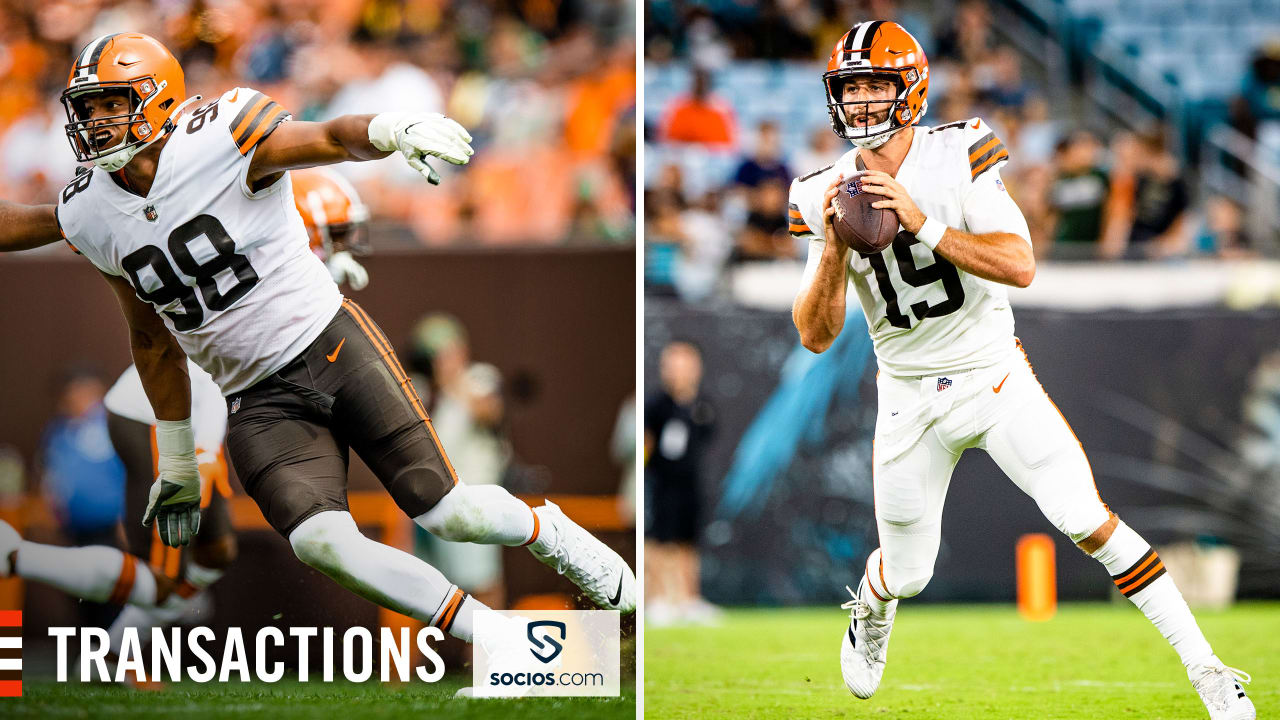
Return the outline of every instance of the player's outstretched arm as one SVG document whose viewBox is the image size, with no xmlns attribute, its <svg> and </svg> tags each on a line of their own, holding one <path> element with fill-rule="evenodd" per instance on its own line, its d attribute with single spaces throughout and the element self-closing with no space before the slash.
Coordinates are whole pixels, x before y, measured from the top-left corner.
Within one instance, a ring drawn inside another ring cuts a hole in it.
<svg viewBox="0 0 1280 720">
<path fill-rule="evenodd" d="M 903 228 L 960 269 L 987 280 L 1018 287 L 1027 287 L 1034 277 L 1036 266 L 1032 247 L 1026 236 L 1028 232 L 1025 219 L 1003 188 L 994 191 L 994 171 L 974 181 L 980 190 L 972 190 L 964 206 L 965 216 L 970 227 L 979 231 L 967 232 L 927 218 L 911 198 L 905 187 L 893 177 L 881 171 L 869 170 L 861 181 L 864 191 L 885 196 L 886 200 L 873 203 L 873 208 L 887 208 L 895 211 Z M 1022 235 L 1002 230 L 1021 230 Z M 982 232 L 986 227 L 1001 228 Z"/>
<path fill-rule="evenodd" d="M 56 217 L 54 205 L 24 205 L 0 200 L 0 252 L 11 252 L 31 249 L 60 241 L 62 237 Z"/>
<path fill-rule="evenodd" d="M 131 352 L 148 398 L 158 420 L 174 421 L 189 418 L 191 409 L 190 386 L 186 356 L 153 307 L 136 296 L 132 287 L 123 278 L 103 273 L 104 277 L 116 296 L 129 327 Z"/>
<path fill-rule="evenodd" d="M 260 143 L 250 164 L 247 178 L 251 186 L 287 170 L 324 165 L 347 161 L 360 161 L 384 158 L 394 151 L 400 152 L 411 167 L 421 173 L 433 184 L 440 183 L 440 177 L 428 163 L 428 158 L 435 157 L 456 165 L 466 164 L 474 152 L 469 144 L 472 138 L 458 123 L 439 113 L 384 113 L 376 115 L 346 115 L 324 122 L 285 122 Z"/>
<path fill-rule="evenodd" d="M 802 345 L 811 352 L 820 353 L 828 349 L 842 330 L 846 314 L 847 272 L 849 247 L 836 236 L 833 224 L 834 209 L 831 204 L 842 177 L 837 177 L 825 190 L 823 208 L 823 225 L 825 242 L 811 241 L 808 259 L 800 290 L 793 304 L 793 321 L 800 335 Z"/>
<path fill-rule="evenodd" d="M 157 418 L 156 435 L 158 475 L 150 490 L 148 503 L 142 521 L 145 526 L 156 521 L 162 541 L 169 546 L 187 545 L 199 530 L 201 490 L 191 422 L 191 398 L 186 356 L 153 308 L 136 297 L 131 286 L 120 277 L 103 274 L 118 300 L 129 326 L 131 351 L 143 386 Z"/>
</svg>

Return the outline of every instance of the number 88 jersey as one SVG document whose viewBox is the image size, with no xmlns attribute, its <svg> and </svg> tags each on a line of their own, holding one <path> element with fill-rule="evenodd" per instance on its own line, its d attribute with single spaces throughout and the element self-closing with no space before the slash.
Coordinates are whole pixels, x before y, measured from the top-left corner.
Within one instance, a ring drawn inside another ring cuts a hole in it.
<svg viewBox="0 0 1280 720">
<path fill-rule="evenodd" d="M 987 366 L 1000 361 L 1013 349 L 1013 318 L 1005 286 L 976 276 L 955 267 L 939 253 L 933 252 L 900 227 L 892 246 L 872 255 L 851 252 L 848 274 L 863 308 L 881 370 L 890 375 L 907 377 L 938 374 Z M 1006 232 L 1018 235 L 1030 242 L 1027 222 L 999 179 L 998 167 L 1009 159 L 1003 144 L 979 118 L 932 128 L 916 126 L 910 148 L 896 176 L 925 216 L 969 233 Z M 849 177 L 859 170 L 856 148 L 833 165 L 794 181 L 790 190 L 789 229 L 794 237 L 809 240 L 809 258 L 801 288 L 807 288 L 815 273 L 823 249 L 822 210 L 824 191 L 839 176 Z"/>
<path fill-rule="evenodd" d="M 190 359 L 210 374 L 227 396 L 268 377 L 302 352 L 340 309 L 341 295 L 321 260 L 310 251 L 307 233 L 295 207 L 288 173 L 268 187 L 251 192 L 245 180 L 256 145 L 290 115 L 267 96 L 246 88 L 236 88 L 222 97 L 180 117 L 159 157 L 154 182 L 147 197 L 128 192 L 99 166 L 77 176 L 60 194 L 57 211 L 60 227 L 69 244 L 103 273 L 123 277 L 141 299 L 153 305 Z"/>
</svg>

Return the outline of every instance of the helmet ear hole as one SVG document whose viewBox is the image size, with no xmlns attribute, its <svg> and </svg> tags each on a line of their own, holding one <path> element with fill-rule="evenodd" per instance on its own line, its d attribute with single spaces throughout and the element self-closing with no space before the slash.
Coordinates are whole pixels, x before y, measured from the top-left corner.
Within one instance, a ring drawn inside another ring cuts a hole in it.
<svg viewBox="0 0 1280 720">
<path fill-rule="evenodd" d="M 158 105 L 159 109 L 166 111 L 173 105 L 175 101 L 172 97 L 163 101 Z"/>
</svg>

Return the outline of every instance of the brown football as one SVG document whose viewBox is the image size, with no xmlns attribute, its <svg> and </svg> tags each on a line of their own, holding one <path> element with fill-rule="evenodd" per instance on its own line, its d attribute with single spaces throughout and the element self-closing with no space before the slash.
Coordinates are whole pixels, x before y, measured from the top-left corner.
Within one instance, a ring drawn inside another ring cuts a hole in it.
<svg viewBox="0 0 1280 720">
<path fill-rule="evenodd" d="M 864 173 L 857 173 L 843 179 L 832 202 L 836 211 L 833 220 L 835 235 L 858 253 L 871 254 L 879 252 L 891 244 L 899 229 L 899 222 L 895 211 L 886 208 L 878 209 L 872 207 L 872 203 L 887 199 L 883 196 L 862 191 L 860 180 Z"/>
</svg>

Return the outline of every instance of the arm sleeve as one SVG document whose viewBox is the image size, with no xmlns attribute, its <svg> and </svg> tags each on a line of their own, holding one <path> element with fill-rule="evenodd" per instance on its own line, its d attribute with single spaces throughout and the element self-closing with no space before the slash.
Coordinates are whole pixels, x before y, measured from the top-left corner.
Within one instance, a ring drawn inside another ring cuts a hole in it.
<svg viewBox="0 0 1280 720">
<path fill-rule="evenodd" d="M 1031 244 L 1029 229 L 1025 218 L 1020 209 L 1006 190 L 997 169 L 992 169 L 983 173 L 968 186 L 962 199 L 962 208 L 967 231 L 974 234 L 997 232 L 1011 233 L 1019 236 Z"/>
</svg>

